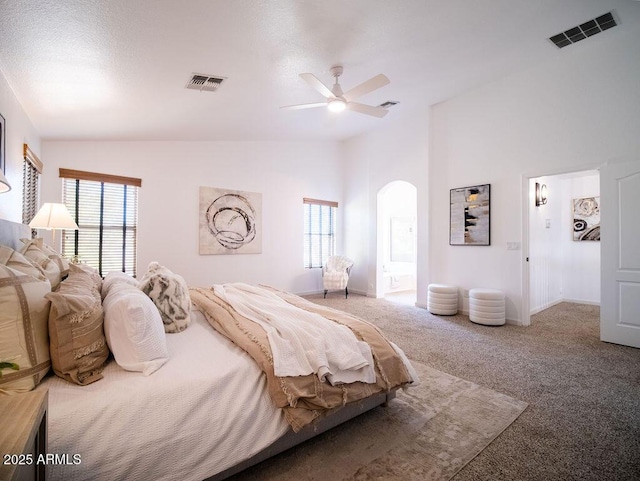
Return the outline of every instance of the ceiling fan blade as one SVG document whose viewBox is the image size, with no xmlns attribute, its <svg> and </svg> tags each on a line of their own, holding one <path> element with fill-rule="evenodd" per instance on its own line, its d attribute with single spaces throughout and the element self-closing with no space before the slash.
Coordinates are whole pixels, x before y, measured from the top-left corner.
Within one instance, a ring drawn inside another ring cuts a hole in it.
<svg viewBox="0 0 640 481">
<path fill-rule="evenodd" d="M 390 83 L 390 80 L 383 74 L 378 74 L 378 75 L 366 81 L 344 93 L 343 97 L 348 101 L 353 100 Z"/>
<path fill-rule="evenodd" d="M 376 107 L 354 102 L 348 102 L 346 108 L 350 110 L 380 118 L 384 117 L 388 113 L 388 109 L 381 107 Z"/>
<path fill-rule="evenodd" d="M 313 74 L 309 73 L 303 73 L 298 75 L 304 80 L 312 87 L 317 90 L 320 94 L 327 98 L 333 98 L 334 96 L 331 90 L 319 80 Z"/>
<path fill-rule="evenodd" d="M 284 109 L 294 110 L 311 108 L 320 107 L 324 107 L 328 106 L 326 102 L 320 102 L 319 103 L 299 104 L 297 105 L 283 106 L 279 108 Z"/>
</svg>

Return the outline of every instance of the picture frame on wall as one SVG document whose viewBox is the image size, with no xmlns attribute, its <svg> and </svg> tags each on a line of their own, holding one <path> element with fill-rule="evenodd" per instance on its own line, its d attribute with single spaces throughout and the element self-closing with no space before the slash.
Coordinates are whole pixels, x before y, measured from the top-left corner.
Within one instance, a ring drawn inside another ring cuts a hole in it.
<svg viewBox="0 0 640 481">
<path fill-rule="evenodd" d="M 232 254 L 260 254 L 262 250 L 262 194 L 251 192 L 200 186 L 199 191 L 199 255 Z"/>
<path fill-rule="evenodd" d="M 587 197 L 572 199 L 572 214 L 573 236 L 573 241 L 600 241 L 600 196 Z"/>
<path fill-rule="evenodd" d="M 6 135 L 6 131 L 5 118 L 0 113 L 0 170 L 4 175 L 6 172 L 5 151 Z"/>
<path fill-rule="evenodd" d="M 450 189 L 450 246 L 490 246 L 490 184 L 479 185 Z"/>
</svg>

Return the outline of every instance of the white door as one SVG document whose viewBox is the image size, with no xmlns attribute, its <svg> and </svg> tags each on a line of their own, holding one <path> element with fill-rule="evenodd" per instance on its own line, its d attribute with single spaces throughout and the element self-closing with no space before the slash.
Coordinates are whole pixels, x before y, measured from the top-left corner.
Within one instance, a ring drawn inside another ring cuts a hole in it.
<svg viewBox="0 0 640 481">
<path fill-rule="evenodd" d="M 640 161 L 602 166 L 600 171 L 601 195 L 601 313 L 600 326 L 601 340 L 614 343 L 640 348 L 640 205 L 639 201 L 640 187 Z"/>
</svg>

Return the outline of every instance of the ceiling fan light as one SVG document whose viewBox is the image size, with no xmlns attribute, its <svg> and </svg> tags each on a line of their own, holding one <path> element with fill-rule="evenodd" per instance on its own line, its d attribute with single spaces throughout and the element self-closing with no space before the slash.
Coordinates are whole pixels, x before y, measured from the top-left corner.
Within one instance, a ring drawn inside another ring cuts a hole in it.
<svg viewBox="0 0 640 481">
<path fill-rule="evenodd" d="M 329 100 L 328 105 L 328 109 L 333 112 L 341 112 L 345 110 L 346 108 L 346 103 L 345 101 L 341 99 L 336 98 L 334 99 Z"/>
</svg>

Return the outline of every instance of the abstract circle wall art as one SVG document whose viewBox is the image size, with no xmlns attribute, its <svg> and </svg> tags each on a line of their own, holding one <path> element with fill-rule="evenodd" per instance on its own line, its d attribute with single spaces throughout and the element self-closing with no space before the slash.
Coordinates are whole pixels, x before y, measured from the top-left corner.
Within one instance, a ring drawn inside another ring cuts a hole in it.
<svg viewBox="0 0 640 481">
<path fill-rule="evenodd" d="M 262 235 L 261 194 L 241 191 L 208 187 L 200 187 L 199 212 L 199 251 L 200 255 L 217 254 L 250 254 L 261 253 Z"/>
</svg>

